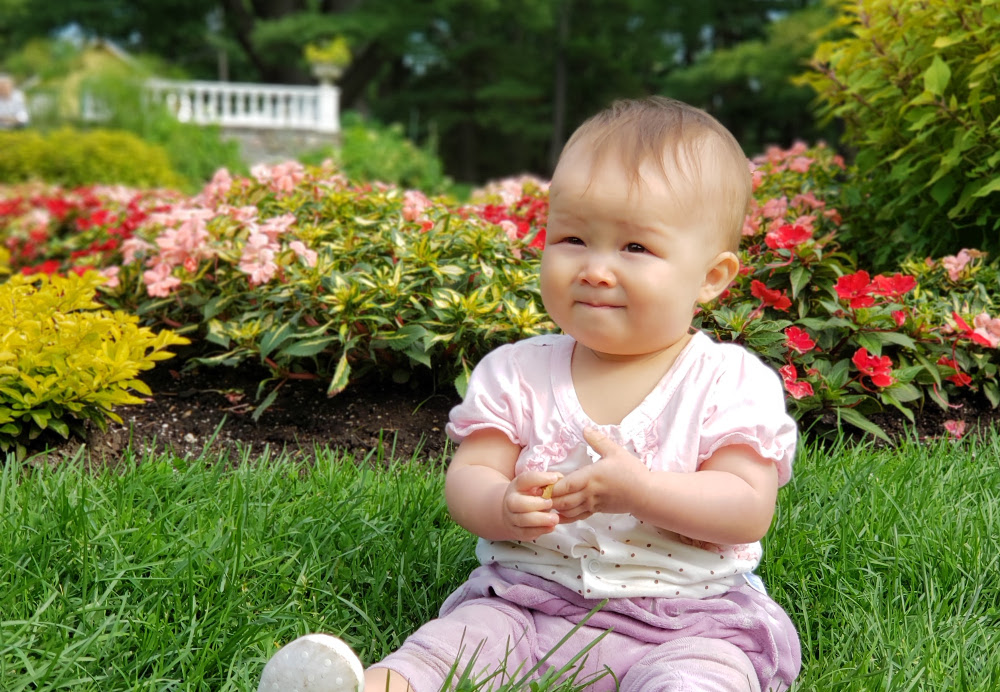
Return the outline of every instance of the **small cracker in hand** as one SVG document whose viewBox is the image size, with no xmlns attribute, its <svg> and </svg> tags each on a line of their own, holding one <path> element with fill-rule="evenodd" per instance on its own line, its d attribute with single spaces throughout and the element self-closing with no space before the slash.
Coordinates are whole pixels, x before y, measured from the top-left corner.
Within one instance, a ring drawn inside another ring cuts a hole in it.
<svg viewBox="0 0 1000 692">
<path fill-rule="evenodd" d="M 551 499 L 553 490 L 554 484 L 549 484 L 543 489 L 542 498 L 545 499 Z"/>
</svg>

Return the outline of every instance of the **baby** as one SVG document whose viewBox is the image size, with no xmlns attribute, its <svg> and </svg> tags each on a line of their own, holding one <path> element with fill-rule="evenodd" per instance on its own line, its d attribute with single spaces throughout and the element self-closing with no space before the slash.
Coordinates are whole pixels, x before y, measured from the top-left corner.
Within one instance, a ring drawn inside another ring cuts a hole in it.
<svg viewBox="0 0 1000 692">
<path fill-rule="evenodd" d="M 791 684 L 801 667 L 798 637 L 788 616 L 768 595 L 754 571 L 761 559 L 761 539 L 772 522 L 778 488 L 789 480 L 797 436 L 777 374 L 739 345 L 717 343 L 690 327 L 697 305 L 717 298 L 739 271 L 737 251 L 752 189 L 748 163 L 733 135 L 705 112 L 672 100 L 656 97 L 616 103 L 583 124 L 566 144 L 551 181 L 549 218 L 540 278 L 544 307 L 563 333 L 532 338 L 495 349 L 474 368 L 464 401 L 451 411 L 448 433 L 459 444 L 446 476 L 446 499 L 454 520 L 480 537 L 476 553 L 481 565 L 443 605 L 439 617 L 420 627 L 398 650 L 362 674 L 361 665 L 342 642 L 326 635 L 307 635 L 282 648 L 266 666 L 259 690 L 345 690 L 438 692 L 453 666 L 462 672 L 475 653 L 474 671 L 529 670 L 604 599 L 609 600 L 546 661 L 557 669 L 604 633 L 585 659 L 578 680 L 610 670 L 593 684 L 594 690 L 782 690 Z"/>
</svg>

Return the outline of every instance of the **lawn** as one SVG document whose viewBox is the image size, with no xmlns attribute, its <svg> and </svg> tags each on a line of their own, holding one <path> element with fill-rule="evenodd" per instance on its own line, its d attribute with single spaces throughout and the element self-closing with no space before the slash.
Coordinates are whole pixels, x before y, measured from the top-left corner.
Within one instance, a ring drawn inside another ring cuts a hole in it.
<svg viewBox="0 0 1000 692">
<path fill-rule="evenodd" d="M 262 665 L 280 644 L 308 631 L 329 631 L 347 639 L 367 662 L 386 654 L 435 609 L 473 566 L 473 538 L 449 521 L 442 497 L 443 466 L 435 460 L 353 459 L 330 449 L 318 449 L 309 466 L 278 457 L 189 460 L 130 456 L 116 468 L 91 470 L 80 460 L 53 469 L 7 462 L 0 473 L 0 690 L 27 690 L 254 690 Z M 767 539 L 761 575 L 797 624 L 803 643 L 804 669 L 796 690 L 994 690 L 1000 683 L 1000 489 L 1000 433 L 981 441 L 906 443 L 894 450 L 846 445 L 830 447 L 806 441 L 797 460 L 795 479 L 781 492 L 776 522 Z"/>
</svg>

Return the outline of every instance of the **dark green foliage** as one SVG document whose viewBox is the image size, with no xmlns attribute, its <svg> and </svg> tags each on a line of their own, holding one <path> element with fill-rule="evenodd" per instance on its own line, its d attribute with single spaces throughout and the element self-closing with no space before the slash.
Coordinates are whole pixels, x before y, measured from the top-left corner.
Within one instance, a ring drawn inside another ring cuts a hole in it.
<svg viewBox="0 0 1000 692">
<path fill-rule="evenodd" d="M 1000 5 L 994 2 L 975 3 L 938 0 L 908 3 L 881 0 L 865 3 L 861 13 L 854 2 L 839 2 L 841 16 L 832 29 L 848 36 L 821 44 L 813 59 L 813 70 L 802 79 L 819 93 L 825 117 L 841 119 L 845 125 L 844 143 L 857 148 L 856 173 L 846 191 L 847 228 L 840 240 L 879 266 L 888 266 L 907 253 L 918 256 L 954 253 L 964 247 L 1000 251 L 1000 125 L 1000 51 L 995 40 L 1000 27 Z"/>
</svg>

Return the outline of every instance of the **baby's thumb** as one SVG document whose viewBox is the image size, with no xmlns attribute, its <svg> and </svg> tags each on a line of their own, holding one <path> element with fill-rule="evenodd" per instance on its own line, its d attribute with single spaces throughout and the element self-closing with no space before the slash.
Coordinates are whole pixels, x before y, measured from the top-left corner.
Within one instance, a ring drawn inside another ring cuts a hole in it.
<svg viewBox="0 0 1000 692">
<path fill-rule="evenodd" d="M 584 429 L 583 434 L 584 439 L 599 456 L 603 457 L 613 452 L 618 449 L 618 445 L 609 437 L 600 431 L 594 428 L 589 427 Z"/>
</svg>

